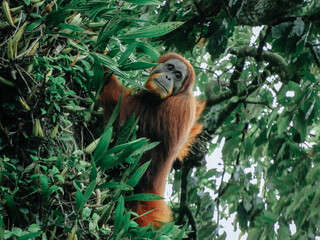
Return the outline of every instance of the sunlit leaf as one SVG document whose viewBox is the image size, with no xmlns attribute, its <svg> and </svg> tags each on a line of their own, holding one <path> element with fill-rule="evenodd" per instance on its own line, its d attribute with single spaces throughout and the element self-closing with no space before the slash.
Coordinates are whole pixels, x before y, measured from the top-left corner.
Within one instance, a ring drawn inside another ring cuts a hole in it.
<svg viewBox="0 0 320 240">
<path fill-rule="evenodd" d="M 154 25 L 141 28 L 136 30 L 132 30 L 123 35 L 119 36 L 119 39 L 127 39 L 144 38 L 159 37 L 164 35 L 170 32 L 179 27 L 184 23 L 182 22 L 164 22 L 166 23 L 161 23 L 157 25 Z"/>
</svg>

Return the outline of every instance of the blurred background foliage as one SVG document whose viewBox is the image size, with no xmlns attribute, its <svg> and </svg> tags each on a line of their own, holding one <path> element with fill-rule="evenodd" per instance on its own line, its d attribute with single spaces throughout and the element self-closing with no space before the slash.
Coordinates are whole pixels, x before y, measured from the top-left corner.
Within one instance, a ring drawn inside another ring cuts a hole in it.
<svg viewBox="0 0 320 240">
<path fill-rule="evenodd" d="M 235 216 L 232 226 L 248 239 L 315 239 L 319 236 L 320 218 L 320 157 L 319 153 L 320 121 L 319 81 L 320 53 L 320 3 L 316 0 L 216 0 L 179 1 L 133 0 L 124 1 L 50 0 L 3 0 L 1 4 L 0 25 L 0 239 L 228 239 L 224 227 L 220 221 Z M 157 230 L 147 227 L 139 227 L 134 221 L 135 214 L 125 208 L 125 201 L 158 199 L 153 194 L 133 195 L 132 190 L 148 166 L 138 164 L 141 154 L 158 144 L 144 139 L 137 139 L 135 133 L 137 127 L 134 119 L 129 119 L 123 129 L 117 129 L 112 126 L 118 111 L 117 107 L 110 122 L 105 126 L 97 98 L 103 83 L 104 68 L 111 69 L 128 87 L 141 88 L 148 75 L 148 68 L 152 67 L 160 55 L 171 51 L 180 53 L 191 62 L 196 72 L 195 93 L 208 102 L 202 119 L 205 129 L 182 166 L 177 163 L 169 179 L 172 184 L 172 195 L 169 203 L 174 211 L 176 225 L 169 223 Z M 218 148 L 222 149 L 221 168 L 206 169 L 204 158 Z"/>
</svg>

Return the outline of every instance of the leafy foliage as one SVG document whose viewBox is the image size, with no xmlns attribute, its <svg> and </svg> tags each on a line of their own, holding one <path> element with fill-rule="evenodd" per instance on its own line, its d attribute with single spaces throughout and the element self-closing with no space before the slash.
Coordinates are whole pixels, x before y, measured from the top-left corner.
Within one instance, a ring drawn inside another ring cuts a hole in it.
<svg viewBox="0 0 320 240">
<path fill-rule="evenodd" d="M 117 117 L 120 106 L 119 102 L 103 134 L 103 114 L 98 105 L 97 97 L 103 82 L 104 68 L 110 69 L 133 86 L 140 86 L 140 82 L 130 80 L 137 74 L 130 71 L 131 76 L 124 71 L 145 69 L 155 65 L 148 61 L 156 61 L 160 55 L 154 44 L 148 44 L 137 39 L 143 38 L 158 37 L 169 32 L 178 27 L 182 23 L 176 22 L 157 23 L 145 20 L 138 6 L 125 3 L 120 5 L 115 1 L 105 2 L 87 1 L 4 1 L 2 5 L 1 26 L 1 37 L 3 49 L 1 53 L 1 131 L 0 180 L 1 186 L 0 201 L 1 220 L 0 229 L 1 239 L 33 239 L 39 237 L 43 239 L 53 239 L 58 238 L 77 239 L 110 238 L 114 239 L 131 238 L 157 238 L 175 236 L 181 239 L 185 234 L 171 223 L 158 231 L 153 231 L 152 227 L 138 227 L 134 220 L 136 216 L 125 208 L 125 201 L 142 200 L 156 200 L 160 197 L 149 194 L 132 195 L 132 191 L 148 166 L 148 162 L 140 166 L 139 160 L 144 152 L 156 146 L 159 143 L 150 143 L 148 139 L 136 139 L 137 121 L 132 116 L 121 130 L 111 127 Z M 158 4 L 157 1 L 140 1 L 139 4 Z"/>
<path fill-rule="evenodd" d="M 0 239 L 51 239 L 58 238 L 77 239 L 109 238 L 116 239 L 181 239 L 185 237 L 196 239 L 228 239 L 220 220 L 235 216 L 234 227 L 251 239 L 315 239 L 319 234 L 319 170 L 319 109 L 319 52 L 320 6 L 318 0 L 272 1 L 263 0 L 249 1 L 189 1 L 90 1 L 82 0 L 70 1 L 4 0 L 1 7 L 0 22 L 1 57 L 0 63 Z M 210 153 L 219 147 L 223 150 L 221 166 L 210 170 L 203 166 L 191 169 L 202 161 L 197 154 L 198 149 L 193 149 L 181 170 L 173 173 L 170 179 L 173 185 L 171 203 L 178 226 L 170 223 L 157 230 L 147 227 L 138 227 L 134 220 L 135 214 L 126 209 L 126 201 L 159 199 L 154 194 L 133 195 L 132 190 L 150 163 L 138 164 L 141 154 L 158 144 L 136 137 L 137 120 L 132 116 L 121 130 L 113 126 L 118 110 L 114 114 L 105 129 L 97 98 L 103 84 L 104 68 L 110 69 L 128 86 L 140 88 L 147 75 L 144 69 L 152 67 L 160 55 L 170 50 L 183 53 L 196 69 L 197 89 L 208 101 L 203 119 L 206 132 L 204 138 Z"/>
</svg>

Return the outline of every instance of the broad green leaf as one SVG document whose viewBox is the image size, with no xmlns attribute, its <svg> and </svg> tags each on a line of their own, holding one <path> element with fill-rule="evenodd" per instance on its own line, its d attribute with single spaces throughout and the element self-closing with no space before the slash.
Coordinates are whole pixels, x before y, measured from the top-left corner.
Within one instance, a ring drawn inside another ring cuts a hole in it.
<svg viewBox="0 0 320 240">
<path fill-rule="evenodd" d="M 272 225 L 276 223 L 278 219 L 278 217 L 276 215 L 269 211 L 266 211 L 265 210 L 264 215 L 258 217 L 258 219 L 268 224 L 271 224 Z"/>
<path fill-rule="evenodd" d="M 93 84 L 95 89 L 100 89 L 101 86 L 104 82 L 104 76 L 105 72 L 104 69 L 101 64 L 98 58 L 96 58 L 94 62 L 94 66 L 93 70 L 94 70 Z"/>
<path fill-rule="evenodd" d="M 136 194 L 125 197 L 125 201 L 151 201 L 160 200 L 164 199 L 164 198 L 154 194 L 146 193 L 140 193 Z"/>
<path fill-rule="evenodd" d="M 145 163 L 138 168 L 132 176 L 128 179 L 127 184 L 132 187 L 135 187 L 147 169 L 150 164 L 151 161 L 149 161 Z"/>
<path fill-rule="evenodd" d="M 83 195 L 79 189 L 76 191 L 76 207 L 77 211 L 81 212 L 79 211 L 81 211 L 81 207 L 83 200 Z"/>
<path fill-rule="evenodd" d="M 294 22 L 294 27 L 293 25 L 292 32 L 290 32 L 294 35 L 298 36 L 298 37 L 302 36 L 302 33 L 303 35 L 305 25 L 303 19 L 302 21 L 301 17 L 297 17 L 297 18 Z"/>
<path fill-rule="evenodd" d="M 184 237 L 187 227 L 187 225 L 184 225 L 184 226 L 181 230 L 179 234 L 177 236 L 177 240 L 182 240 Z"/>
<path fill-rule="evenodd" d="M 28 227 L 28 231 L 34 232 L 42 230 L 41 229 L 41 227 L 37 224 L 32 224 Z"/>
<path fill-rule="evenodd" d="M 142 42 L 139 42 L 139 44 L 137 48 L 137 50 L 138 50 L 148 55 L 155 61 L 157 61 L 159 59 L 160 55 L 159 51 L 155 48 L 150 45 L 150 44 Z"/>
<path fill-rule="evenodd" d="M 253 228 L 249 230 L 247 240 L 255 240 L 260 239 L 260 230 L 259 232 L 258 228 Z"/>
<path fill-rule="evenodd" d="M 122 71 L 118 68 L 118 64 L 111 58 L 109 56 L 97 53 L 90 53 L 90 54 L 94 59 L 98 59 L 100 63 L 104 66 L 106 66 L 106 68 L 110 70 L 124 79 L 128 81 L 132 81 L 127 74 Z"/>
<path fill-rule="evenodd" d="M 238 148 L 241 141 L 241 137 L 233 137 L 229 139 L 225 142 L 225 143 L 223 147 L 222 152 L 223 156 L 227 158 L 225 159 L 229 159 L 237 148 Z"/>
<path fill-rule="evenodd" d="M 278 119 L 277 123 L 278 131 L 278 135 L 281 135 L 289 126 L 290 122 L 292 118 L 292 115 L 288 112 L 283 112 Z"/>
<path fill-rule="evenodd" d="M 102 136 L 94 153 L 94 158 L 97 163 L 102 156 L 103 158 L 103 154 L 106 149 L 108 149 L 109 145 L 111 141 L 113 130 L 112 126 L 106 129 L 106 130 Z"/>
<path fill-rule="evenodd" d="M 281 240 L 279 239 L 284 240 L 288 240 L 292 239 L 290 237 L 291 235 L 290 230 L 288 226 L 283 225 L 279 227 L 278 232 L 278 239 Z"/>
<path fill-rule="evenodd" d="M 302 111 L 299 111 L 297 115 L 296 113 L 293 120 L 293 125 L 295 129 L 299 132 L 301 140 L 304 141 L 306 139 L 307 135 L 307 123 L 304 117 L 306 117 L 305 116 Z"/>
<path fill-rule="evenodd" d="M 89 182 L 91 182 L 95 180 L 96 180 L 98 173 L 97 175 L 97 170 L 96 166 L 95 161 L 92 160 L 91 163 L 91 170 L 89 178 Z"/>
<path fill-rule="evenodd" d="M 127 2 L 139 5 L 161 5 L 162 3 L 160 1 L 154 0 L 124 0 Z"/>
<path fill-rule="evenodd" d="M 123 94 L 121 94 L 120 98 L 117 103 L 112 113 L 106 126 L 106 128 L 108 128 L 112 126 L 118 117 L 118 116 L 120 112 L 122 100 Z"/>
<path fill-rule="evenodd" d="M 182 22 L 164 22 L 166 23 L 161 23 L 157 25 L 154 25 L 140 28 L 140 29 L 130 31 L 121 36 L 119 36 L 119 39 L 129 39 L 142 38 L 146 38 L 159 37 L 164 35 L 174 30 L 179 27 L 184 23 Z"/>
<path fill-rule="evenodd" d="M 95 180 L 91 182 L 87 188 L 84 194 L 83 195 L 82 202 L 80 206 L 80 209 L 78 210 L 81 210 L 85 204 L 86 204 L 93 192 L 95 188 L 96 184 L 96 180 Z"/>
<path fill-rule="evenodd" d="M 110 168 L 110 165 L 111 167 L 116 160 L 118 158 L 116 157 L 105 154 L 102 155 L 104 156 L 99 157 L 98 161 L 96 161 L 97 168 L 98 166 L 101 170 L 105 170 Z"/>
<path fill-rule="evenodd" d="M 122 127 L 120 132 L 117 137 L 116 144 L 114 145 L 118 145 L 123 144 L 128 141 L 128 140 L 131 136 L 136 128 L 139 118 L 135 119 L 134 115 L 131 115 L 126 122 L 123 127 Z"/>
<path fill-rule="evenodd" d="M 97 46 L 103 42 L 108 43 L 109 39 L 116 31 L 121 20 L 116 18 L 113 18 L 105 24 L 101 29 L 97 40 Z"/>
<path fill-rule="evenodd" d="M 122 184 L 118 182 L 107 182 L 97 186 L 97 188 L 101 189 L 108 188 L 118 188 L 118 189 L 126 191 L 132 190 L 134 189 L 130 186 L 126 184 Z"/>
<path fill-rule="evenodd" d="M 48 180 L 47 176 L 43 175 L 41 175 L 40 178 L 40 180 L 42 188 L 42 192 L 44 197 L 47 197 L 48 189 Z"/>
<path fill-rule="evenodd" d="M 150 63 L 144 62 L 135 62 L 128 64 L 122 67 L 121 66 L 121 70 L 125 71 L 132 70 L 146 69 L 159 65 L 157 64 Z"/>
<path fill-rule="evenodd" d="M 43 20 L 41 19 L 37 19 L 39 20 L 36 20 L 31 23 L 26 27 L 25 31 L 31 31 L 38 27 L 42 22 Z"/>
<path fill-rule="evenodd" d="M 154 148 L 154 147 L 158 146 L 161 142 L 153 142 L 147 145 L 142 148 L 142 147 L 135 151 L 132 155 L 138 155 L 147 151 Z"/>
<path fill-rule="evenodd" d="M 128 46 L 126 50 L 122 55 L 120 59 L 118 60 L 118 64 L 121 65 L 127 60 L 131 53 L 132 54 L 134 50 L 135 48 L 136 50 L 136 48 L 139 44 L 139 42 L 135 42 L 137 41 L 134 42 Z"/>
<path fill-rule="evenodd" d="M 115 212 L 114 225 L 114 234 L 113 239 L 116 239 L 116 237 L 120 237 L 119 234 L 119 232 L 122 226 L 122 221 L 124 210 L 124 199 L 122 195 L 121 195 L 118 201 Z"/>
<path fill-rule="evenodd" d="M 148 141 L 148 140 L 144 138 L 139 138 L 141 139 L 137 139 L 128 143 L 123 144 L 115 146 L 108 150 L 106 153 L 108 155 L 119 152 L 127 148 L 133 146 L 131 145 L 137 146 L 137 143 L 139 147 L 140 146 L 147 143 Z"/>
<path fill-rule="evenodd" d="M 319 163 L 315 163 L 313 167 L 311 168 L 309 168 L 306 178 L 308 184 L 313 184 L 319 179 L 320 173 L 320 165 Z"/>
<path fill-rule="evenodd" d="M 29 233 L 21 236 L 22 237 L 17 238 L 17 240 L 23 240 L 34 239 L 42 234 L 42 232 L 37 232 L 33 233 Z"/>
</svg>

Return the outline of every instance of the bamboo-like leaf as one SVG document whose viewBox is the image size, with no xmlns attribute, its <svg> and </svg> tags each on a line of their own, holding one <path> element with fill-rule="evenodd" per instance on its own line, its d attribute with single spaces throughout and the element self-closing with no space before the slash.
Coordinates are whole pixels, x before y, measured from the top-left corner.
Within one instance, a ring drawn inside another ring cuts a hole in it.
<svg viewBox="0 0 320 240">
<path fill-rule="evenodd" d="M 101 189 L 108 188 L 118 188 L 118 189 L 126 191 L 132 190 L 134 189 L 130 186 L 126 184 L 122 184 L 118 182 L 107 182 L 97 186 L 97 188 Z"/>
<path fill-rule="evenodd" d="M 76 194 L 76 207 L 77 211 L 80 211 L 81 210 L 81 206 L 83 201 L 83 195 L 80 190 L 81 189 L 77 189 Z"/>
<path fill-rule="evenodd" d="M 105 170 L 110 168 L 117 159 L 116 157 L 105 154 L 102 155 L 104 156 L 99 157 L 98 161 L 96 161 L 96 162 L 97 168 L 98 166 L 101 170 Z"/>
<path fill-rule="evenodd" d="M 130 31 L 123 35 L 118 37 L 120 39 L 127 39 L 144 38 L 159 37 L 164 35 L 176 29 L 182 25 L 184 23 L 182 22 L 164 22 L 166 23 L 161 23 L 157 25 L 154 25 L 140 28 L 140 29 Z"/>
<path fill-rule="evenodd" d="M 118 62 L 120 66 L 122 64 L 124 63 L 122 62 L 126 62 L 125 61 L 130 55 L 139 44 L 139 42 L 135 42 L 137 41 L 134 42 L 128 46 L 126 50 L 122 55 Z"/>
<path fill-rule="evenodd" d="M 125 197 L 125 201 L 151 201 L 160 200 L 164 199 L 164 198 L 155 194 L 145 193 L 140 193 L 136 194 Z"/>
<path fill-rule="evenodd" d="M 95 188 L 96 184 L 96 180 L 95 180 L 91 182 L 87 188 L 84 194 L 83 195 L 82 203 L 81 204 L 80 209 L 82 209 L 85 204 L 86 204 L 93 192 Z"/>
<path fill-rule="evenodd" d="M 121 195 L 118 201 L 115 212 L 114 227 L 114 232 L 113 239 L 116 239 L 121 236 L 119 236 L 119 230 L 121 229 L 122 225 L 122 221 L 124 209 L 124 199 L 122 195 Z"/>
<path fill-rule="evenodd" d="M 97 171 L 95 163 L 95 161 L 91 161 L 91 168 L 92 166 L 90 174 L 89 179 L 90 182 L 94 181 L 97 177 Z"/>
<path fill-rule="evenodd" d="M 148 55 L 155 61 L 157 61 L 159 59 L 160 55 L 159 51 L 155 48 L 149 44 L 148 43 L 140 42 L 139 43 L 139 44 L 137 48 L 140 51 Z"/>
<path fill-rule="evenodd" d="M 150 164 L 151 161 L 149 161 L 145 163 L 138 168 L 132 176 L 128 179 L 127 184 L 132 187 L 135 187 L 147 169 Z"/>
<path fill-rule="evenodd" d="M 147 69 L 158 65 L 159 64 L 155 64 L 146 62 L 133 62 L 131 63 L 126 65 L 122 67 L 121 66 L 121 70 L 125 71 L 132 70 Z"/>
<path fill-rule="evenodd" d="M 41 182 L 43 196 L 46 197 L 48 190 L 48 179 L 45 175 L 41 175 L 40 178 L 40 184 Z"/>
<path fill-rule="evenodd" d="M 107 129 L 104 133 L 100 140 L 96 149 L 94 153 L 94 158 L 97 163 L 99 159 L 101 156 L 102 158 L 102 152 L 103 154 L 104 150 L 108 149 L 109 145 L 111 141 L 113 130 L 113 128 L 111 127 L 107 128 L 105 129 Z"/>
<path fill-rule="evenodd" d="M 119 145 L 125 143 L 131 136 L 135 129 L 137 125 L 138 120 L 140 120 L 137 117 L 136 121 L 134 115 L 131 115 L 128 119 L 124 125 L 121 129 L 121 130 L 117 137 L 116 144 L 114 145 Z"/>
<path fill-rule="evenodd" d="M 161 5 L 162 3 L 160 1 L 154 0 L 124 0 L 127 2 L 139 5 Z"/>
</svg>

